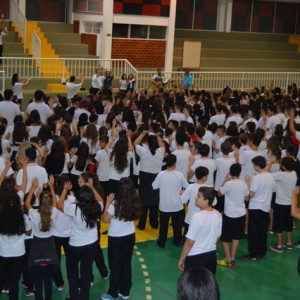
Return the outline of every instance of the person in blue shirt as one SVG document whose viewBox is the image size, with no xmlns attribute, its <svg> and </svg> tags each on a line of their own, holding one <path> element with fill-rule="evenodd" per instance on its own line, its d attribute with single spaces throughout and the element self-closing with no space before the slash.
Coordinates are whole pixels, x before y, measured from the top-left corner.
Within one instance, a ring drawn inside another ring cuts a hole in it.
<svg viewBox="0 0 300 300">
<path fill-rule="evenodd" d="M 182 86 L 184 90 L 185 88 L 185 90 L 188 95 L 188 91 L 192 89 L 193 81 L 192 75 L 190 73 L 188 69 L 186 69 L 185 72 L 183 79 L 183 81 Z"/>
</svg>

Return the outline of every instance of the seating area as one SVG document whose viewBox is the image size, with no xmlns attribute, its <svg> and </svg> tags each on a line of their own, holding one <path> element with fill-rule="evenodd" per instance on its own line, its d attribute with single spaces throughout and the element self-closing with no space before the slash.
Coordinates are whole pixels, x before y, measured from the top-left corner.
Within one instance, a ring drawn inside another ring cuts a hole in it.
<svg viewBox="0 0 300 300">
<path fill-rule="evenodd" d="M 190 41 L 202 41 L 202 46 L 200 71 L 230 71 L 283 72 L 300 71 L 300 54 L 298 51 L 298 45 L 294 43 L 289 43 L 290 39 L 288 35 L 252 33 L 225 32 L 186 30 L 180 30 L 176 29 L 175 34 L 173 66 L 173 70 L 179 70 L 182 65 L 183 44 L 185 40 Z"/>
</svg>

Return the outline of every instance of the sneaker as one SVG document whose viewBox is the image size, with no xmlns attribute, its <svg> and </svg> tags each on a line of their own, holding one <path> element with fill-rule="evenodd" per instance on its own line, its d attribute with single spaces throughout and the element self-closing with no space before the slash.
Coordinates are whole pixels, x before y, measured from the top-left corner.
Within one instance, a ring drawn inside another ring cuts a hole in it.
<svg viewBox="0 0 300 300">
<path fill-rule="evenodd" d="M 63 291 L 64 290 L 64 286 L 56 286 L 57 290 L 59 291 Z"/>
<path fill-rule="evenodd" d="M 90 284 L 91 288 L 94 284 L 94 281 L 91 281 Z"/>
<path fill-rule="evenodd" d="M 221 260 L 217 260 L 217 265 L 222 266 L 229 268 L 232 268 L 235 264 L 235 262 L 233 261 L 229 261 L 225 259 Z"/>
<path fill-rule="evenodd" d="M 99 297 L 103 300 L 117 300 L 117 298 L 115 298 L 108 294 L 105 293 L 103 294 Z"/>
<path fill-rule="evenodd" d="M 288 250 L 292 250 L 293 248 L 293 247 L 292 243 L 284 243 L 283 246 L 285 248 Z"/>
<path fill-rule="evenodd" d="M 9 293 L 9 289 L 5 287 L 2 289 L 2 293 L 8 294 Z"/>
<path fill-rule="evenodd" d="M 26 298 L 27 297 L 35 296 L 35 293 L 32 291 L 27 290 L 25 294 Z"/>
<path fill-rule="evenodd" d="M 129 298 L 129 296 L 125 296 L 120 293 L 117 295 L 119 296 L 119 300 L 128 300 Z"/>
<path fill-rule="evenodd" d="M 248 254 L 249 255 L 245 255 L 240 258 L 242 261 L 254 261 L 252 262 L 257 261 L 257 257 L 253 257 Z"/>
<path fill-rule="evenodd" d="M 109 276 L 109 271 L 107 274 L 102 276 L 101 274 L 101 276 L 103 280 L 107 280 Z"/>
<path fill-rule="evenodd" d="M 25 284 L 23 280 L 21 283 L 21 286 L 25 289 L 27 289 L 28 288 L 26 284 Z"/>
<path fill-rule="evenodd" d="M 271 245 L 270 248 L 272 251 L 279 253 L 283 253 L 283 247 L 281 246 L 275 245 Z"/>
<path fill-rule="evenodd" d="M 300 241 L 296 241 L 298 242 L 293 243 L 293 246 L 296 248 L 300 248 Z"/>
</svg>

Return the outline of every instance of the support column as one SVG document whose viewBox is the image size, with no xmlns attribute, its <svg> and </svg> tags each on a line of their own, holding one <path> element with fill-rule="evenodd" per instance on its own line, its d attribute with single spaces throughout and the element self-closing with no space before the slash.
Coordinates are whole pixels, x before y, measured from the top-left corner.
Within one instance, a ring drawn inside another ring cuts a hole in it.
<svg viewBox="0 0 300 300">
<path fill-rule="evenodd" d="M 170 3 L 170 12 L 168 26 L 166 34 L 166 42 L 165 63 L 165 72 L 172 72 L 173 66 L 173 61 L 174 41 L 175 30 L 176 12 L 176 8 L 177 0 L 171 0 Z"/>
<path fill-rule="evenodd" d="M 113 4 L 114 6 L 113 0 L 107 0 L 103 1 L 103 18 L 104 16 L 103 23 L 103 32 L 101 44 L 101 58 L 107 59 L 111 59 L 112 45 L 112 39 L 113 19 Z"/>
</svg>

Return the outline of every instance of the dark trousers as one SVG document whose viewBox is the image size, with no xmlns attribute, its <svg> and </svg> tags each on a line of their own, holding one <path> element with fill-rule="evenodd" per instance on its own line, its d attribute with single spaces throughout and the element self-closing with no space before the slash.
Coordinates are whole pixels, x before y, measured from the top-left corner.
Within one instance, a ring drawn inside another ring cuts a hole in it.
<svg viewBox="0 0 300 300">
<path fill-rule="evenodd" d="M 124 296 L 129 296 L 130 291 L 132 284 L 131 278 L 132 276 L 132 272 L 131 263 L 135 241 L 135 234 L 130 234 L 130 235 L 119 237 L 108 237 L 108 254 L 110 273 L 110 279 L 108 292 L 112 297 L 117 298 L 119 292 Z"/>
<path fill-rule="evenodd" d="M 148 206 L 143 205 L 142 210 L 142 211 L 138 224 L 138 228 L 141 229 L 145 229 L 148 212 L 149 210 L 149 216 L 150 226 L 155 229 L 158 228 L 159 224 L 158 219 L 158 205 Z"/>
<path fill-rule="evenodd" d="M 69 284 L 69 291 L 71 300 L 85 300 L 89 299 L 90 284 L 92 275 L 92 266 L 97 250 L 97 242 L 84 246 L 76 247 L 69 245 L 69 249 L 67 257 L 67 273 Z M 79 267 L 80 269 L 80 281 L 79 278 Z M 78 288 L 80 288 L 80 293 L 78 293 Z"/>
<path fill-rule="evenodd" d="M 248 236 L 248 248 L 249 256 L 254 257 L 261 256 L 265 256 L 267 249 L 267 236 L 269 221 L 269 213 L 257 209 L 249 209 L 249 213 Z"/>
<path fill-rule="evenodd" d="M 20 256 L 22 257 L 0 257 L 0 295 L 4 286 L 4 285 L 9 288 L 9 300 L 18 300 L 19 298 L 19 283 L 22 267 L 24 260 L 24 256 Z"/>
<path fill-rule="evenodd" d="M 29 269 L 28 264 L 28 260 L 32 242 L 32 239 L 26 239 L 25 242 L 25 246 L 26 252 L 24 257 L 23 272 L 23 281 L 26 286 L 28 291 L 33 291 L 34 289 L 34 279 L 32 274 Z"/>
<path fill-rule="evenodd" d="M 100 184 L 103 189 L 104 195 L 103 194 L 104 198 L 105 199 L 103 199 L 106 204 L 106 198 L 109 194 L 109 181 L 100 181 Z"/>
<path fill-rule="evenodd" d="M 52 300 L 52 280 L 53 266 L 51 265 L 47 265 L 45 266 L 31 266 L 30 269 L 32 273 L 34 278 L 35 288 L 35 300 Z M 43 294 L 43 289 L 44 291 L 44 297 Z"/>
<path fill-rule="evenodd" d="M 217 255 L 215 250 L 213 251 L 191 256 L 187 256 L 185 260 L 185 270 L 198 267 L 201 268 L 205 268 L 209 270 L 214 274 L 216 274 L 216 269 Z"/>
<path fill-rule="evenodd" d="M 54 240 L 57 254 L 58 256 L 59 264 L 57 270 L 53 273 L 52 278 L 56 286 L 59 287 L 64 285 L 64 281 L 62 275 L 60 263 L 61 261 L 61 247 L 63 247 L 65 255 L 67 256 L 68 255 L 69 241 L 69 237 L 60 237 L 54 236 Z"/>
<path fill-rule="evenodd" d="M 182 237 L 182 221 L 183 211 L 181 210 L 182 211 L 172 212 L 165 212 L 159 211 L 160 215 L 160 222 L 159 233 L 158 242 L 162 245 L 164 245 L 166 241 L 167 237 L 169 223 L 170 217 L 172 220 L 174 242 L 175 246 L 179 246 L 181 245 Z"/>
<path fill-rule="evenodd" d="M 107 267 L 105 263 L 103 252 L 100 245 L 100 222 L 101 221 L 97 222 L 98 239 L 97 246 L 97 251 L 95 257 L 95 262 L 101 276 L 103 277 L 107 277 L 108 275 L 108 271 Z M 92 274 L 92 278 L 91 281 L 95 280 L 94 279 Z"/>
</svg>

